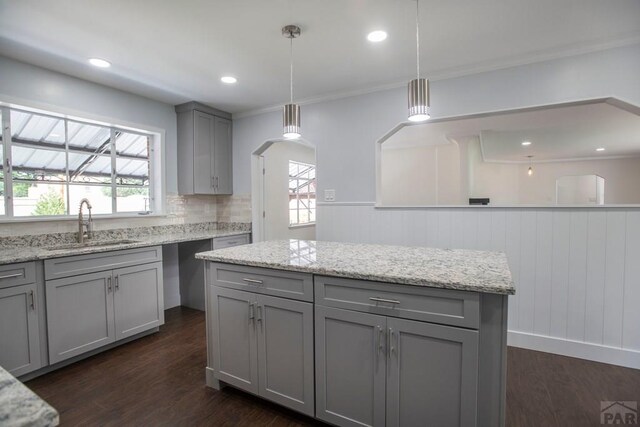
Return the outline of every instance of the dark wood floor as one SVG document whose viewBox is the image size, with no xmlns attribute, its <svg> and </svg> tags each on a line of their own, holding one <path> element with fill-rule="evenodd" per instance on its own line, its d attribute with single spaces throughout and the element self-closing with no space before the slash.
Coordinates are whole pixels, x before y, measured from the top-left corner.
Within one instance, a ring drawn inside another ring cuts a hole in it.
<svg viewBox="0 0 640 427">
<path fill-rule="evenodd" d="M 166 311 L 166 323 L 158 333 L 111 350 L 30 381 L 26 384 L 60 412 L 62 426 L 90 425 L 145 426 L 300 426 L 323 425 L 311 419 L 230 388 L 219 392 L 205 387 L 204 370 L 206 360 L 204 313 L 181 307 Z M 600 400 L 640 400 L 640 371 L 516 348 L 508 349 L 507 426 L 599 426 Z"/>
</svg>

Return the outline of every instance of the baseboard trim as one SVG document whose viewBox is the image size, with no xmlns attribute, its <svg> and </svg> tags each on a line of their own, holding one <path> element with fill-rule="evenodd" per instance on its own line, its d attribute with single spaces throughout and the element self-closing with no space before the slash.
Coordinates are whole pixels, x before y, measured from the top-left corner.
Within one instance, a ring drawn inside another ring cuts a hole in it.
<svg viewBox="0 0 640 427">
<path fill-rule="evenodd" d="M 508 345 L 511 346 L 534 350 L 605 363 L 636 369 L 640 369 L 640 351 L 613 347 L 558 338 L 516 331 L 508 331 Z"/>
</svg>

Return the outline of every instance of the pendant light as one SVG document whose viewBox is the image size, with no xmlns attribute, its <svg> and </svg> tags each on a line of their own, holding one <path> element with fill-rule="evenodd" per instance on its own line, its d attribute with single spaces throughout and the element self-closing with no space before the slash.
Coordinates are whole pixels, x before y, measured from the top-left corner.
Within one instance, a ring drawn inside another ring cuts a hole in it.
<svg viewBox="0 0 640 427">
<path fill-rule="evenodd" d="M 529 165 L 528 172 L 527 172 L 529 176 L 532 176 L 534 172 L 533 171 L 532 164 L 532 160 L 531 160 L 533 156 L 531 155 L 526 156 L 529 158 Z"/>
<path fill-rule="evenodd" d="M 408 85 L 408 120 L 416 122 L 424 121 L 430 118 L 428 110 L 429 108 L 429 83 L 428 79 L 420 78 L 420 59 L 419 55 L 420 51 L 419 42 L 419 0 L 416 0 L 416 52 L 417 78 L 410 81 Z"/>
<path fill-rule="evenodd" d="M 299 27 L 295 25 L 288 25 L 282 28 L 282 35 L 290 40 L 290 102 L 283 107 L 283 137 L 286 139 L 296 139 L 301 136 L 300 127 L 300 108 L 298 104 L 293 103 L 293 39 L 298 37 L 302 33 Z"/>
</svg>

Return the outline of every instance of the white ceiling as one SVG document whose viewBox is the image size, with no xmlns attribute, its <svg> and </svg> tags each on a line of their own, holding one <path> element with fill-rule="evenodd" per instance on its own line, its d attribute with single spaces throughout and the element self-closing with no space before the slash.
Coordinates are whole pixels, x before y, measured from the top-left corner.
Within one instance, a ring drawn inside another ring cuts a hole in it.
<svg viewBox="0 0 640 427">
<path fill-rule="evenodd" d="M 605 102 L 596 102 L 587 104 L 556 107 L 523 112 L 501 113 L 484 117 L 436 122 L 404 127 L 384 142 L 383 148 L 391 149 L 441 144 L 470 138 L 481 141 L 484 161 L 501 162 L 514 162 L 529 163 L 527 156 L 532 155 L 532 162 L 538 162 L 615 157 L 640 157 L 640 116 L 634 113 Z M 522 146 L 523 141 L 531 142 L 530 146 Z M 595 150 L 600 147 L 606 148 L 602 153 Z M 628 108 L 639 112 L 637 108 Z"/>
<path fill-rule="evenodd" d="M 302 27 L 302 37 L 294 42 L 296 99 L 309 99 L 394 85 L 411 78 L 415 69 L 414 1 L 406 0 L 192 0 L 188 1 L 128 0 L 0 0 L 0 54 L 170 103 L 197 100 L 235 113 L 283 103 L 288 99 L 288 43 L 279 32 L 283 25 L 294 23 Z M 640 0 L 421 0 L 421 69 L 431 78 L 458 75 L 640 41 Z M 365 36 L 372 29 L 383 29 L 389 32 L 388 40 L 378 44 L 367 43 Z M 102 57 L 112 62 L 113 66 L 106 70 L 95 69 L 86 64 L 87 57 Z M 225 74 L 235 75 L 239 81 L 236 86 L 225 86 L 218 79 Z"/>
</svg>

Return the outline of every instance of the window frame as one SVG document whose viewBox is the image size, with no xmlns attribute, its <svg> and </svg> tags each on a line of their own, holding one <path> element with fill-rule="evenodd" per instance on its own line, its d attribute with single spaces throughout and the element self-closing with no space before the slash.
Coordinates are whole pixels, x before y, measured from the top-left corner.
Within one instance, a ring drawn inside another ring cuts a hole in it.
<svg viewBox="0 0 640 427">
<path fill-rule="evenodd" d="M 3 201 L 5 209 L 4 214 L 0 214 L 0 223 L 44 221 L 49 220 L 74 220 L 78 217 L 70 202 L 70 187 L 79 186 L 83 184 L 70 182 L 69 157 L 70 152 L 79 152 L 69 148 L 69 136 L 68 132 L 69 122 L 73 122 L 82 125 L 97 126 L 109 129 L 110 136 L 111 184 L 85 184 L 93 186 L 106 187 L 111 188 L 112 212 L 105 214 L 93 214 L 97 218 L 121 218 L 147 216 L 164 216 L 163 207 L 164 196 L 157 191 L 164 188 L 164 178 L 155 175 L 158 171 L 156 163 L 162 164 L 164 159 L 161 155 L 162 145 L 161 132 L 107 124 L 103 122 L 36 109 L 0 102 L 1 124 L 2 141 L 0 143 L 4 156 L 1 160 L 3 166 L 2 171 L 4 186 L 4 192 Z M 63 215 L 43 215 L 15 216 L 14 210 L 13 183 L 13 168 L 12 155 L 13 139 L 11 125 L 11 115 L 12 111 L 52 118 L 64 122 L 64 143 L 58 151 L 64 152 L 65 158 L 65 182 L 61 184 L 65 186 L 66 193 L 65 204 L 67 212 Z M 117 212 L 117 190 L 122 187 L 117 185 L 116 159 L 123 158 L 118 156 L 116 150 L 116 132 L 140 135 L 148 138 L 148 162 L 149 168 L 148 185 L 131 186 L 137 188 L 148 188 L 148 209 L 144 211 L 135 211 Z"/>
<path fill-rule="evenodd" d="M 291 209 L 290 206 L 291 199 L 290 197 L 292 193 L 290 187 L 287 188 L 288 198 L 289 228 L 294 228 L 312 226 L 316 224 L 316 221 L 300 222 L 300 211 L 305 209 L 301 207 L 301 199 L 299 191 L 295 191 L 296 199 L 296 209 Z M 288 170 L 291 170 L 291 163 L 301 166 L 305 166 L 311 168 L 314 172 L 314 178 L 308 180 L 307 186 L 310 187 L 312 182 L 316 182 L 317 178 L 315 175 L 316 169 L 316 165 L 294 160 L 287 160 Z M 307 207 L 306 209 L 310 213 L 312 209 L 317 216 L 317 191 L 313 192 L 316 205 L 314 208 Z M 297 222 L 293 223 L 291 221 L 291 211 L 296 211 Z M 293 177 L 288 173 L 288 186 L 290 186 Z M 309 191 L 306 198 L 307 202 L 310 202 L 311 198 L 310 196 L 311 192 Z M 301 178 L 293 178 L 298 180 Z M 299 189 L 302 186 L 298 186 Z"/>
</svg>

